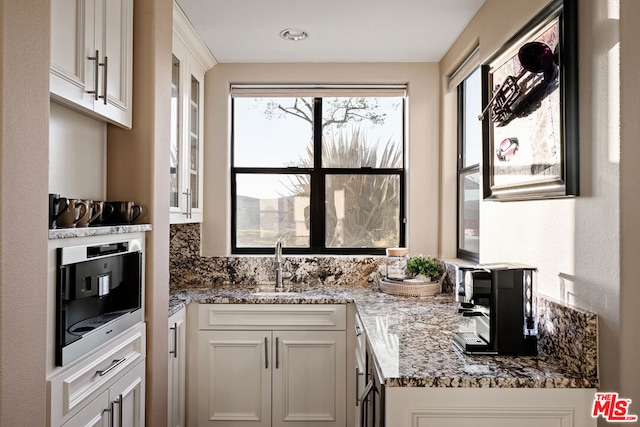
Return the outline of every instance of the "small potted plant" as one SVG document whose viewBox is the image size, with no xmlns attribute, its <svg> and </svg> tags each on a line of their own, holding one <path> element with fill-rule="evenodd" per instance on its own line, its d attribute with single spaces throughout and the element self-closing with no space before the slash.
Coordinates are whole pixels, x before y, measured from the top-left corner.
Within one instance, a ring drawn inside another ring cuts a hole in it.
<svg viewBox="0 0 640 427">
<path fill-rule="evenodd" d="M 432 278 L 437 278 L 441 273 L 441 266 L 433 257 L 421 255 L 410 257 L 407 263 L 407 271 L 417 279 L 422 280 L 426 282 L 430 282 Z"/>
</svg>

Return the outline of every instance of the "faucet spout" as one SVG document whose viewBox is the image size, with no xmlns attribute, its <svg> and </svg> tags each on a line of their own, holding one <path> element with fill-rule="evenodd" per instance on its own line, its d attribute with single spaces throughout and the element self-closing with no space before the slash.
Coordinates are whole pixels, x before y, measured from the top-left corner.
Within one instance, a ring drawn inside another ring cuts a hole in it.
<svg viewBox="0 0 640 427">
<path fill-rule="evenodd" d="M 291 278 L 292 274 L 289 272 L 283 272 L 282 269 L 283 260 L 282 251 L 282 244 L 280 239 L 277 239 L 275 246 L 275 269 L 276 279 L 275 290 L 279 291 L 283 290 L 283 278 Z"/>
<path fill-rule="evenodd" d="M 279 239 L 276 241 L 275 248 L 275 262 L 278 263 L 282 263 L 282 246 L 281 239 Z"/>
</svg>

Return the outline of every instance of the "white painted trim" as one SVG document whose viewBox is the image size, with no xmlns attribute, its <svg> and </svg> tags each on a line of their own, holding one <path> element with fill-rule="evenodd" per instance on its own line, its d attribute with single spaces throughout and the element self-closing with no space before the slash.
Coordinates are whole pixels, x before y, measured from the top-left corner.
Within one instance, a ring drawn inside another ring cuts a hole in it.
<svg viewBox="0 0 640 427">
<path fill-rule="evenodd" d="M 411 427 L 418 427 L 422 424 L 419 421 L 446 418 L 461 420 L 469 420 L 474 423 L 483 420 L 514 419 L 548 421 L 557 421 L 560 427 L 576 427 L 575 423 L 574 408 L 522 407 L 518 408 L 514 407 L 500 407 L 488 408 L 466 407 L 457 407 L 455 408 L 441 408 L 410 410 Z"/>
<path fill-rule="evenodd" d="M 178 4 L 174 0 L 173 5 L 173 30 L 189 49 L 202 68 L 205 72 L 215 66 L 217 62 L 208 48 L 204 43 Z"/>
</svg>

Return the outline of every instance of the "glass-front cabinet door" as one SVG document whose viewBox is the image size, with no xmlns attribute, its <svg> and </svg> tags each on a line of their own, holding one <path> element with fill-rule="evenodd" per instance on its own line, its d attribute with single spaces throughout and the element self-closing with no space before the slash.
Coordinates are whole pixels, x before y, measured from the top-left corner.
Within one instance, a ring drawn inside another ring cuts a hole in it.
<svg viewBox="0 0 640 427">
<path fill-rule="evenodd" d="M 197 210 L 201 210 L 199 193 L 201 177 L 201 152 L 200 148 L 202 144 L 201 139 L 201 99 L 202 101 L 201 90 L 202 86 L 197 76 L 191 74 L 190 95 L 190 107 L 189 158 L 189 189 L 188 202 L 190 211 Z"/>
<path fill-rule="evenodd" d="M 180 141 L 180 121 L 180 116 L 181 112 L 180 103 L 180 60 L 173 54 L 171 93 L 171 108 L 170 163 L 170 205 L 172 212 L 179 211 L 180 205 L 180 197 L 182 180 L 181 178 L 180 157 L 182 153 Z"/>
<path fill-rule="evenodd" d="M 170 223 L 202 222 L 203 177 L 202 170 L 203 159 L 204 75 L 207 69 L 216 64 L 212 57 L 206 57 L 203 52 L 209 53 L 190 26 L 185 25 L 186 20 L 174 6 L 173 57 L 171 93 L 171 131 L 170 170 Z"/>
</svg>

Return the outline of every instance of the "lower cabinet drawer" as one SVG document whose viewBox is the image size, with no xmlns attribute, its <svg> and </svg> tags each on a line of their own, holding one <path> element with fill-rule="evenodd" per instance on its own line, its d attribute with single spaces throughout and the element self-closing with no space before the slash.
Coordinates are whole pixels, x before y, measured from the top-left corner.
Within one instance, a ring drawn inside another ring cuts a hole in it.
<svg viewBox="0 0 640 427">
<path fill-rule="evenodd" d="M 290 330 L 346 330 L 346 306 L 337 304 L 314 304 L 310 305 L 298 304 L 257 304 L 253 305 L 233 304 L 200 304 L 199 309 L 199 330 L 221 330 L 225 329 L 234 330 L 241 330 L 249 328 L 255 330 L 285 329 Z"/>
<path fill-rule="evenodd" d="M 50 425 L 60 425 L 97 397 L 126 371 L 145 358 L 145 330 L 144 323 L 134 327 L 128 331 L 101 350 L 83 359 L 78 360 L 75 364 L 53 377 L 48 379 L 47 383 L 50 406 Z"/>
</svg>

